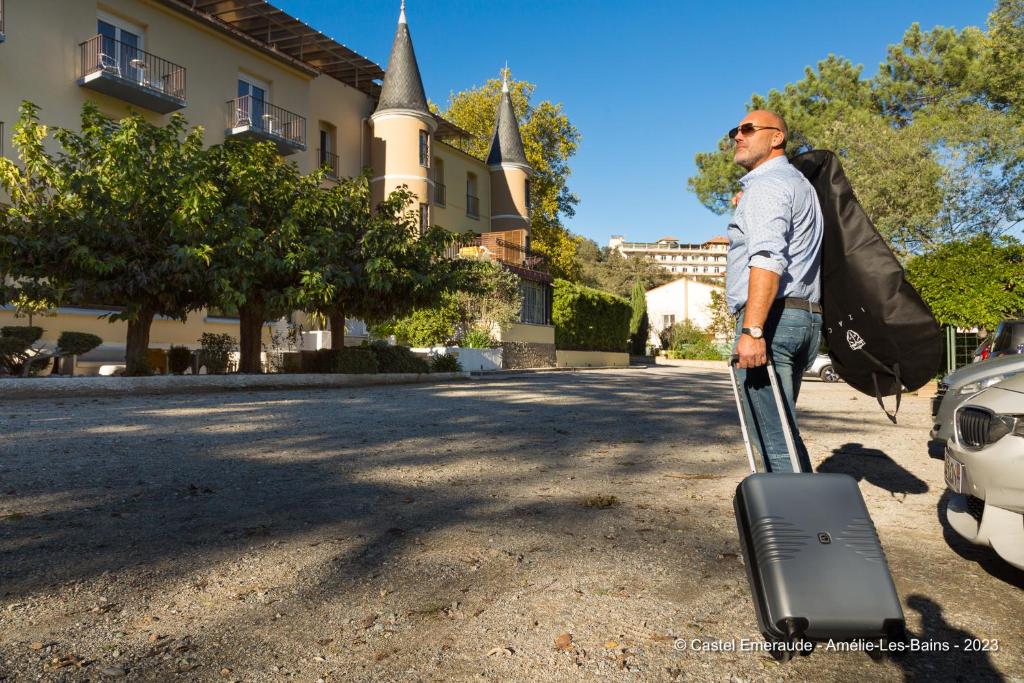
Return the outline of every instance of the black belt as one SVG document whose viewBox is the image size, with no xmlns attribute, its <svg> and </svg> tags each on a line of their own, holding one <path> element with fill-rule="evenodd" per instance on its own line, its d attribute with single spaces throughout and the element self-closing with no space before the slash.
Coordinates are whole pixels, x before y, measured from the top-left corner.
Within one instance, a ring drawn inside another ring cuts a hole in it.
<svg viewBox="0 0 1024 683">
<path fill-rule="evenodd" d="M 771 307 L 772 309 L 783 308 L 788 308 L 804 310 L 813 313 L 821 314 L 821 309 L 820 304 L 811 301 L 807 299 L 794 297 L 776 298 Z M 736 315 L 739 316 L 745 308 L 745 304 L 739 308 Z"/>
</svg>

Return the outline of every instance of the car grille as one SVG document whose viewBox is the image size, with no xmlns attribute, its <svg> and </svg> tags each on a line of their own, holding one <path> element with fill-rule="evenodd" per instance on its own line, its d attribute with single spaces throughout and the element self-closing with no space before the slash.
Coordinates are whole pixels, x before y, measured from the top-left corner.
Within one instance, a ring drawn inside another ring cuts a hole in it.
<svg viewBox="0 0 1024 683">
<path fill-rule="evenodd" d="M 993 414 L 983 409 L 971 407 L 967 407 L 960 410 L 957 415 L 957 426 L 960 442 L 969 447 L 978 449 L 988 445 L 989 429 Z"/>
<path fill-rule="evenodd" d="M 947 392 L 949 388 L 948 384 L 940 382 L 937 387 L 936 393 L 932 400 L 931 409 L 932 407 L 932 417 L 937 417 L 941 403 L 944 396 Z"/>
</svg>

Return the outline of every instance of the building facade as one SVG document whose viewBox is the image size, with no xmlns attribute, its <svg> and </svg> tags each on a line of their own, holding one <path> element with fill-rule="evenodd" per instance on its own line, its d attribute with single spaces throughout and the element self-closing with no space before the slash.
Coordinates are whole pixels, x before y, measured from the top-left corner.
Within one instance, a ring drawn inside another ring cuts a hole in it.
<svg viewBox="0 0 1024 683">
<path fill-rule="evenodd" d="M 653 243 L 643 242 L 628 242 L 621 236 L 611 236 L 608 247 L 617 251 L 625 257 L 633 255 L 647 259 L 673 274 L 700 275 L 724 280 L 726 271 L 726 259 L 729 241 L 727 237 L 715 237 L 705 243 L 697 244 L 683 243 L 673 237 L 665 237 Z"/>
<path fill-rule="evenodd" d="M 697 281 L 689 277 L 682 277 L 646 292 L 646 302 L 650 328 L 649 345 L 660 348 L 660 333 L 675 324 L 688 320 L 699 327 L 706 329 L 711 324 L 713 317 L 713 308 L 712 295 L 714 291 L 724 292 L 724 286 Z"/>
<path fill-rule="evenodd" d="M 245 0 L 0 0 L 0 153 L 11 157 L 10 132 L 23 99 L 37 104 L 44 124 L 77 129 L 83 103 L 93 101 L 104 114 L 116 119 L 136 110 L 155 123 L 163 123 L 172 112 L 181 112 L 192 126 L 201 126 L 208 146 L 236 136 L 270 141 L 304 173 L 326 165 L 330 182 L 373 168 L 373 190 L 379 197 L 403 184 L 416 194 L 422 225 L 438 225 L 452 231 L 477 233 L 481 252 L 521 274 L 526 292 L 539 288 L 550 303 L 550 277 L 529 249 L 528 168 L 509 98 L 503 96 L 490 157 L 481 161 L 444 142 L 466 133 L 428 110 L 403 3 L 387 70 L 269 3 Z M 238 333 L 237 321 L 201 311 L 184 323 L 156 318 L 150 344 L 158 349 L 173 344 L 195 347 L 202 332 Z M 125 325 L 96 319 L 103 311 L 64 307 L 53 317 L 34 319 L 45 331 L 43 340 L 54 341 L 64 329 L 100 334 L 106 345 L 124 344 Z M 523 323 L 549 329 L 549 312 L 524 305 Z M 20 324 L 10 306 L 0 308 L 0 325 Z M 536 339 L 539 329 L 518 335 Z M 516 325 L 504 333 L 514 342 Z"/>
</svg>

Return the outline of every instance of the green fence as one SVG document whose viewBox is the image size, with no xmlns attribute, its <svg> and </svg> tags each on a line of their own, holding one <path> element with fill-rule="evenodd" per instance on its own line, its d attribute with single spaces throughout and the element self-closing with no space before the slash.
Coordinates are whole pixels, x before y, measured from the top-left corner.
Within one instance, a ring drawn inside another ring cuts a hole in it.
<svg viewBox="0 0 1024 683">
<path fill-rule="evenodd" d="M 971 363 L 975 349 L 977 348 L 981 341 L 976 331 L 962 331 L 952 326 L 944 328 L 944 347 L 946 363 L 945 365 L 947 373 Z"/>
</svg>

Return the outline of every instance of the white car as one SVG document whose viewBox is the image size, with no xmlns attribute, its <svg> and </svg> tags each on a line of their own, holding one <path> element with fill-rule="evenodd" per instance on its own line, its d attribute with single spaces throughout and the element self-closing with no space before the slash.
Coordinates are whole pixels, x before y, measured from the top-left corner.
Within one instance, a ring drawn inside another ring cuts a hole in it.
<svg viewBox="0 0 1024 683">
<path fill-rule="evenodd" d="M 1005 380 L 970 397 L 955 409 L 953 434 L 948 440 L 945 451 L 945 481 L 951 493 L 946 512 L 949 523 L 956 532 L 972 543 L 991 546 L 998 555 L 1015 567 L 1024 570 L 1024 373 Z"/>
<path fill-rule="evenodd" d="M 815 358 L 810 367 L 805 370 L 804 375 L 818 377 L 824 382 L 832 383 L 841 381 L 840 377 L 833 367 L 831 359 L 827 354 L 819 353 Z"/>
</svg>

